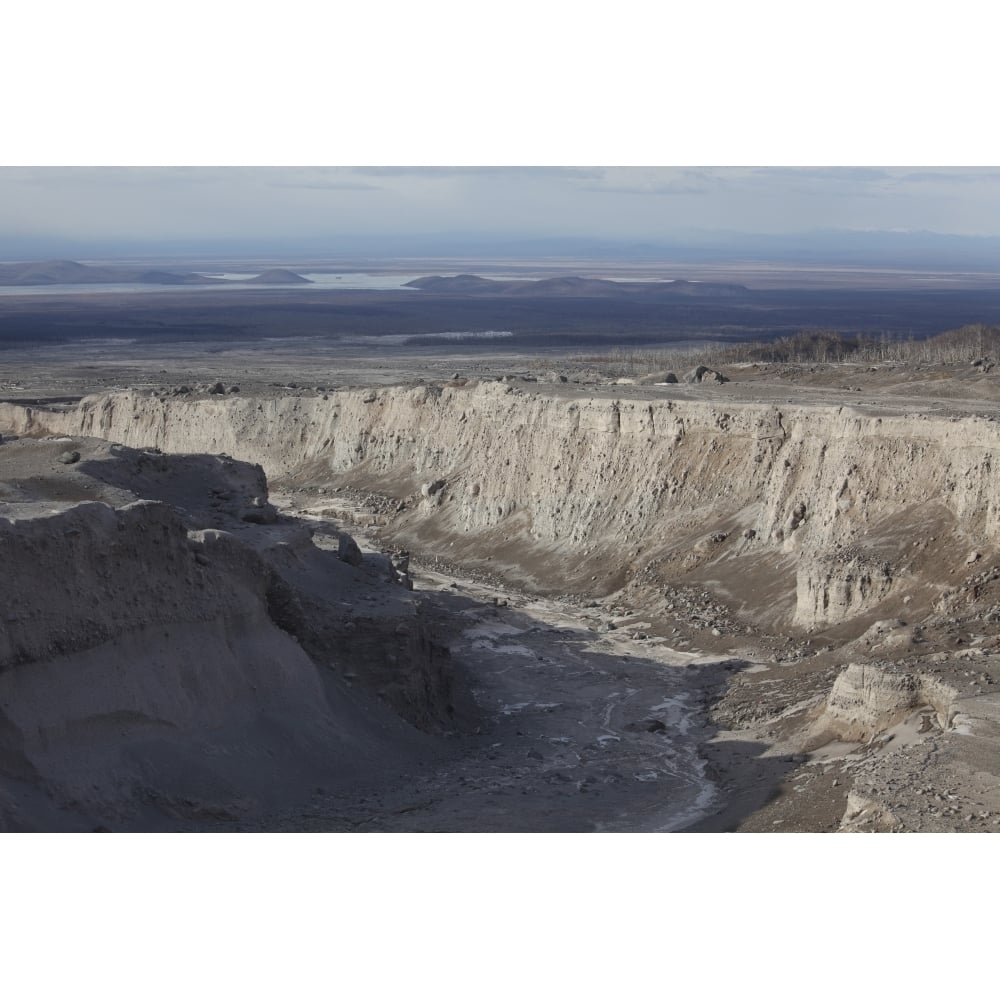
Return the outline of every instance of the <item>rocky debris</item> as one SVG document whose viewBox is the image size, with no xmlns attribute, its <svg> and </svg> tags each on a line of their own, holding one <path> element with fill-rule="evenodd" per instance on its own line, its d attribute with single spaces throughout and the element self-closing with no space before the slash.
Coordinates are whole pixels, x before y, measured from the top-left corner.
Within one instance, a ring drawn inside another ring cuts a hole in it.
<svg viewBox="0 0 1000 1000">
<path fill-rule="evenodd" d="M 226 390 L 222 382 L 216 382 L 207 389 L 208 393 L 214 395 L 221 395 L 225 394 Z"/>
<path fill-rule="evenodd" d="M 59 454 L 56 460 L 60 463 L 66 465 L 71 465 L 79 462 L 81 456 L 79 451 L 72 450 L 72 451 L 67 450 Z"/>
</svg>

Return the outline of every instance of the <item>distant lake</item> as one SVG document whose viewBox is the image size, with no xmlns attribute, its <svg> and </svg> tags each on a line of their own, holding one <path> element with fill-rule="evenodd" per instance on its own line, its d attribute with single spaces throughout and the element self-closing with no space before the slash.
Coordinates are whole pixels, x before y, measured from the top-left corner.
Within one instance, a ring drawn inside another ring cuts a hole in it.
<svg viewBox="0 0 1000 1000">
<path fill-rule="evenodd" d="M 258 284 L 245 282 L 247 278 L 254 277 L 257 272 L 241 273 L 196 272 L 207 277 L 222 278 L 232 282 L 229 286 L 218 282 L 202 285 L 171 285 L 128 283 L 106 284 L 60 284 L 17 286 L 0 286 L 0 296 L 74 295 L 185 292 L 246 290 L 251 289 L 285 289 L 298 291 L 352 289 L 417 291 L 403 287 L 406 283 L 425 275 L 421 273 L 399 275 L 358 273 L 327 273 L 297 272 L 310 279 L 314 284 Z"/>
</svg>

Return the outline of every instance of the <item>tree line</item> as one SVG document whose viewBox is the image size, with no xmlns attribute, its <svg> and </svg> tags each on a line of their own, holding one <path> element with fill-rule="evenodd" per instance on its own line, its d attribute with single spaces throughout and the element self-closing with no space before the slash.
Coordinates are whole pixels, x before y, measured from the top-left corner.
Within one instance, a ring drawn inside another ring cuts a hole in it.
<svg viewBox="0 0 1000 1000">
<path fill-rule="evenodd" d="M 972 363 L 980 359 L 1000 360 L 1000 325 L 973 324 L 922 339 L 885 334 L 877 336 L 844 333 L 827 329 L 804 330 L 770 340 L 758 340 L 735 343 L 706 343 L 699 347 L 655 348 L 616 348 L 600 354 L 576 355 L 571 361 L 608 364 L 629 374 L 639 374 L 660 369 L 682 370 L 702 364 L 712 367 L 741 364 L 791 364 L 798 365 L 844 363 L 867 364 L 933 364 Z"/>
</svg>

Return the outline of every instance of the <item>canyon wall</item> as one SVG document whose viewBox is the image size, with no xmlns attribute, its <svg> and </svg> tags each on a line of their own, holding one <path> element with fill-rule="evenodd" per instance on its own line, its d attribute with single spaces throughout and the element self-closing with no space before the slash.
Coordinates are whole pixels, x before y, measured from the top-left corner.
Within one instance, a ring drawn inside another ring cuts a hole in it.
<svg viewBox="0 0 1000 1000">
<path fill-rule="evenodd" d="M 990 419 L 883 415 L 851 408 L 714 402 L 549 393 L 534 385 L 488 382 L 460 386 L 351 390 L 313 396 L 190 398 L 129 392 L 84 398 L 77 406 L 45 408 L 0 404 L 0 428 L 23 434 L 89 435 L 167 451 L 223 453 L 262 465 L 272 480 L 346 484 L 382 492 L 401 501 L 388 529 L 402 541 L 449 549 L 462 559 L 492 558 L 495 567 L 531 574 L 534 582 L 566 591 L 608 588 L 645 573 L 654 584 L 712 566 L 716 575 L 769 560 L 788 574 L 790 596 L 782 624 L 812 629 L 859 616 L 950 563 L 960 564 L 972 546 L 992 546 L 1000 533 L 999 484 L 993 456 L 1000 446 L 1000 426 Z"/>
</svg>

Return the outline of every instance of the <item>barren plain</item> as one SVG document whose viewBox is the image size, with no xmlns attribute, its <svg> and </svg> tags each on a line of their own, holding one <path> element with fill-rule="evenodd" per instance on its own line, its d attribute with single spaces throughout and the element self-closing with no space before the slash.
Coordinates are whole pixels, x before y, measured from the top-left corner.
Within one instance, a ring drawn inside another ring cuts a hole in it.
<svg viewBox="0 0 1000 1000">
<path fill-rule="evenodd" d="M 0 821 L 6 829 L 992 831 L 1000 824 L 1000 509 L 998 482 L 1000 377 L 987 357 L 947 363 L 734 364 L 697 382 L 548 343 L 544 353 L 469 344 L 431 349 L 320 337 L 312 330 L 278 339 L 135 337 L 11 342 L 0 355 L 0 608 Z"/>
</svg>

